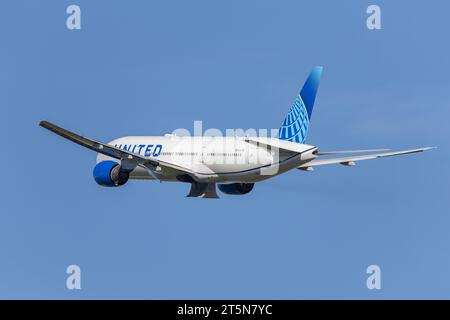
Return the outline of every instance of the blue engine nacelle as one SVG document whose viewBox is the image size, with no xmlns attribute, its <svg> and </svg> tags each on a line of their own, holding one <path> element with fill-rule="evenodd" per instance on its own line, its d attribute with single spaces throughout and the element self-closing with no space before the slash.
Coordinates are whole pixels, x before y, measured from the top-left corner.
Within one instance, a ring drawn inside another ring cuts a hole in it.
<svg viewBox="0 0 450 320">
<path fill-rule="evenodd" d="M 95 181 L 100 185 L 110 187 L 120 186 L 124 184 L 128 181 L 129 177 L 129 172 L 122 170 L 121 166 L 117 162 L 111 161 L 101 161 L 94 167 L 93 174 Z"/>
<path fill-rule="evenodd" d="M 249 193 L 253 188 L 254 187 L 254 183 L 234 183 L 232 184 L 219 184 L 218 186 L 219 190 L 226 194 L 235 195 L 241 195 Z"/>
</svg>

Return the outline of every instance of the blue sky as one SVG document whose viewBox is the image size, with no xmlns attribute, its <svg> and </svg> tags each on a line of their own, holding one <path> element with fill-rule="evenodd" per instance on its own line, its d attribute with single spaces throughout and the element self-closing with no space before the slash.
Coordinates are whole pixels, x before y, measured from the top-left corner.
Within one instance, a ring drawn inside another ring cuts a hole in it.
<svg viewBox="0 0 450 320">
<path fill-rule="evenodd" d="M 448 38 L 449 2 L 363 1 L 2 1 L 0 13 L 0 105 L 3 120 L 0 129 L 3 139 L 0 229 L 0 298 L 103 298 L 194 299 L 243 298 L 266 299 L 329 298 L 450 298 L 450 237 L 449 186 L 450 44 Z M 218 201 L 185 198 L 189 186 L 181 184 L 134 181 L 121 188 L 109 189 L 96 185 L 92 177 L 95 154 L 37 127 L 42 118 L 104 142 L 125 135 L 161 135 L 177 128 L 192 128 L 194 120 L 202 120 L 205 128 L 278 128 L 306 77 L 314 65 L 325 66 L 307 142 L 328 150 L 389 147 L 395 149 L 438 145 L 436 150 L 422 154 L 362 162 L 357 167 L 331 166 L 317 168 L 313 173 L 294 171 L 256 185 L 250 195 L 240 197 L 224 196 Z M 366 27 L 366 6 L 375 3 L 382 9 L 382 31 L 369 31 Z M 66 28 L 66 6 L 78 3 L 82 12 L 82 30 L 70 31 Z M 66 269 L 69 264 L 78 264 L 82 271 L 82 290 L 66 290 Z M 382 269 L 382 290 L 366 289 L 366 268 L 375 263 Z"/>
</svg>

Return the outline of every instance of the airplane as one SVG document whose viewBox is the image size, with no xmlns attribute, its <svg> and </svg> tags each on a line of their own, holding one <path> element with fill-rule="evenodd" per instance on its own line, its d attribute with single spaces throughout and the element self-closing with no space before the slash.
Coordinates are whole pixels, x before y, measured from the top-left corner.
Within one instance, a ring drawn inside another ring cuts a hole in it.
<svg viewBox="0 0 450 320">
<path fill-rule="evenodd" d="M 255 183 L 268 179 L 294 169 L 311 171 L 317 166 L 333 164 L 352 166 L 358 161 L 415 153 L 433 149 L 428 147 L 392 152 L 387 149 L 336 151 L 321 151 L 317 146 L 309 145 L 305 143 L 323 67 L 317 65 L 311 72 L 281 125 L 278 131 L 278 137 L 259 137 L 241 136 L 223 137 L 201 136 L 178 136 L 171 134 L 163 136 L 128 136 L 119 138 L 107 143 L 100 142 L 79 135 L 46 121 L 40 121 L 40 126 L 93 151 L 97 152 L 96 164 L 93 171 L 94 179 L 99 185 L 109 187 L 119 187 L 133 179 L 143 179 L 189 183 L 191 189 L 186 197 L 217 198 L 216 184 L 222 193 L 230 195 L 247 195 L 254 187 Z M 347 154 L 358 154 L 344 157 Z M 337 158 L 329 158 L 335 154 Z"/>
</svg>

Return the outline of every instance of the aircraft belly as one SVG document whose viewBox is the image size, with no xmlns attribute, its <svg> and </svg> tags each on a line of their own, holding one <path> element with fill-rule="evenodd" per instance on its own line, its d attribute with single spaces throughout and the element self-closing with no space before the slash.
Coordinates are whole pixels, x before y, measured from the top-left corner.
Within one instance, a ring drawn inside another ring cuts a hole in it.
<svg viewBox="0 0 450 320">
<path fill-rule="evenodd" d="M 255 164 L 228 164 L 224 163 L 220 164 L 206 164 L 196 161 L 194 163 L 180 162 L 176 164 L 192 172 L 194 179 L 200 182 L 215 182 L 219 183 L 240 182 L 245 182 L 249 183 L 262 181 L 289 170 L 298 167 L 302 162 L 299 155 L 288 155 L 290 156 L 280 157 L 279 163 L 271 165 L 270 162 Z M 130 173 L 130 179 L 136 179 L 155 180 L 155 177 L 150 174 L 146 168 L 138 167 Z M 159 180 L 164 181 L 178 181 L 176 174 L 170 175 L 160 175 L 156 174 Z"/>
</svg>

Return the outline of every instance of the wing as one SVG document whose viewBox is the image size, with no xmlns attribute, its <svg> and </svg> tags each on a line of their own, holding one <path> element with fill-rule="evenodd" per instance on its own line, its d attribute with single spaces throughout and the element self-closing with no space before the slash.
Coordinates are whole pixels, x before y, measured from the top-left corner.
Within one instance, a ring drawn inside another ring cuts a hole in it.
<svg viewBox="0 0 450 320">
<path fill-rule="evenodd" d="M 131 159 L 135 158 L 140 164 L 146 164 L 148 163 L 157 166 L 158 162 L 151 159 L 146 159 L 140 155 L 117 148 L 108 144 L 102 143 L 76 134 L 46 121 L 41 121 L 39 125 L 69 140 L 87 148 L 97 152 L 111 157 L 119 160 L 128 158 Z"/>
<path fill-rule="evenodd" d="M 337 158 L 315 159 L 300 166 L 299 169 L 308 170 L 315 166 L 333 164 L 354 165 L 356 161 L 366 160 L 387 157 L 407 154 L 421 152 L 428 150 L 433 149 L 432 147 L 426 147 L 424 148 L 413 149 L 407 150 L 394 152 L 378 153 L 373 154 L 356 156 Z"/>
<path fill-rule="evenodd" d="M 179 173 L 183 173 L 192 174 L 184 168 L 153 158 L 146 158 L 138 154 L 123 150 L 115 147 L 111 145 L 93 140 L 79 135 L 57 126 L 47 121 L 41 121 L 39 125 L 61 136 L 78 144 L 94 151 L 108 156 L 117 159 L 121 160 L 121 165 L 132 170 L 137 166 L 143 167 L 149 170 L 153 176 L 156 170 L 158 174 Z"/>
<path fill-rule="evenodd" d="M 319 156 L 326 155 L 345 154 L 361 153 L 374 152 L 388 151 L 391 149 L 368 149 L 364 150 L 355 150 L 337 151 L 318 151 L 317 154 Z"/>
</svg>

